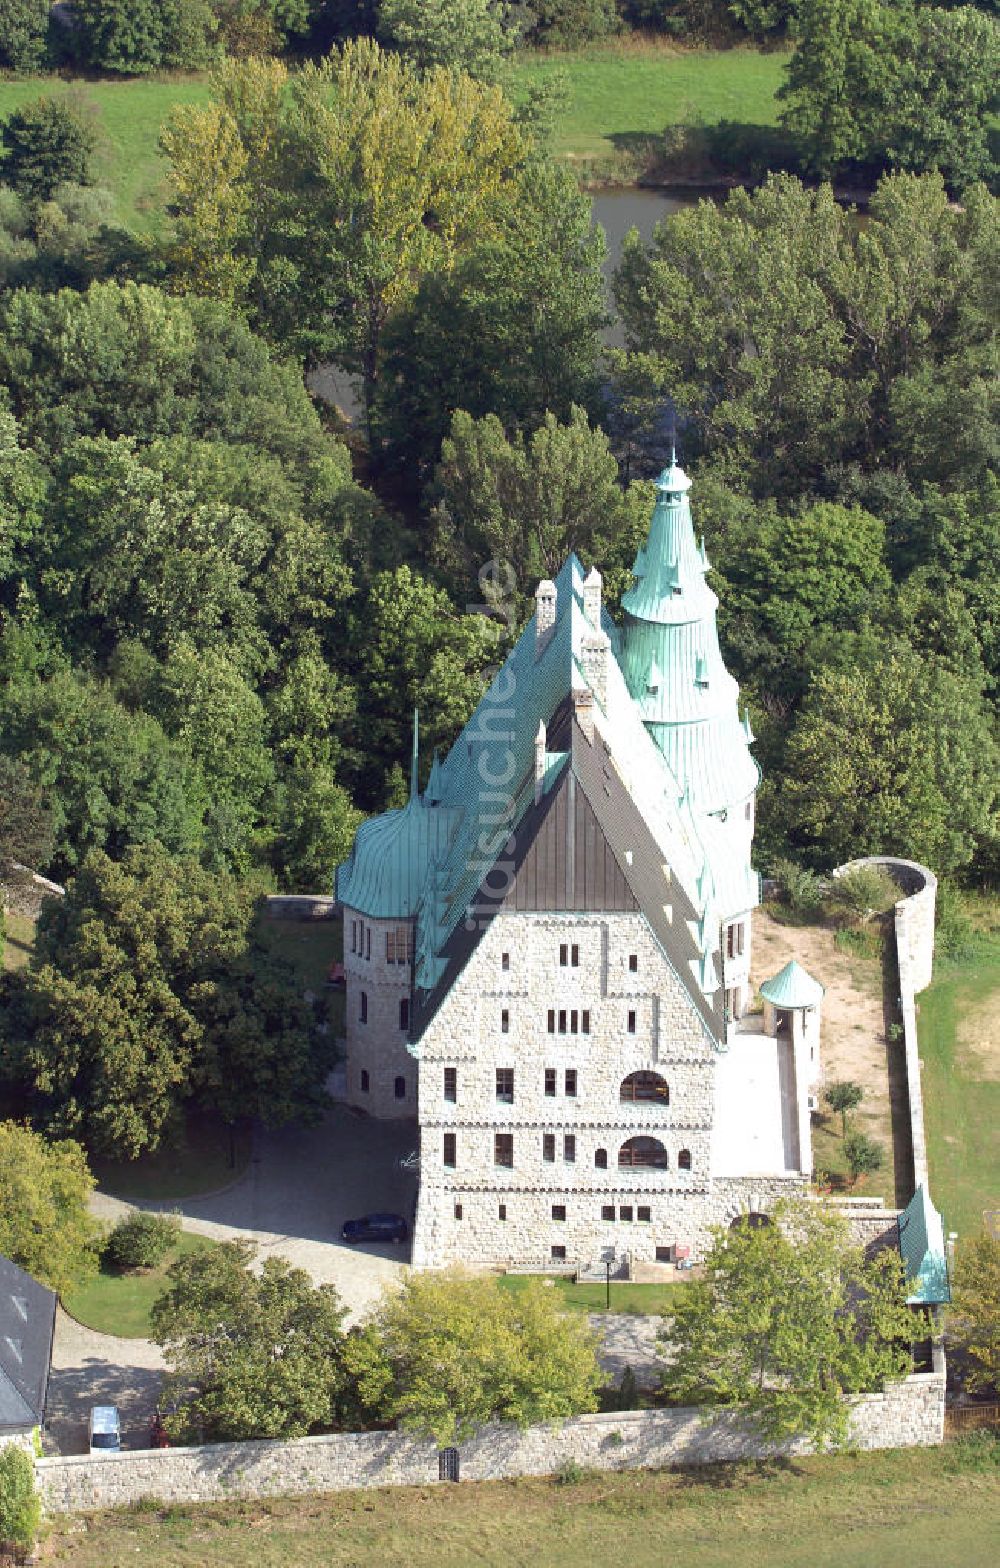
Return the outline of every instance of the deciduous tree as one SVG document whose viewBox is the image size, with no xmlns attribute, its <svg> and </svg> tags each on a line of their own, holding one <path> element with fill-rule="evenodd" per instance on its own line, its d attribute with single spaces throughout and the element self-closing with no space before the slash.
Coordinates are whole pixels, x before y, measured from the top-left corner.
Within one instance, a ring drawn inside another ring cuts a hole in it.
<svg viewBox="0 0 1000 1568">
<path fill-rule="evenodd" d="M 1000 1392 L 1000 1238 L 984 1235 L 961 1239 L 957 1251 L 952 1307 L 948 1317 L 948 1336 L 959 1344 L 969 1363 L 965 1376 L 966 1386 L 973 1392 L 991 1391 Z"/>
<path fill-rule="evenodd" d="M 45 56 L 49 25 L 50 0 L 0 0 L 0 64 L 18 72 L 26 72 L 40 65 Z"/>
<path fill-rule="evenodd" d="M 9 1121 L 0 1122 L 0 1253 L 58 1292 L 66 1291 L 96 1271 L 101 1233 L 99 1224 L 91 1217 L 87 1203 L 94 1184 L 83 1149 L 72 1140 L 50 1141 L 25 1126 Z"/>
<path fill-rule="evenodd" d="M 804 1435 L 820 1445 L 841 1446 L 848 1438 L 848 1407 L 843 1395 L 881 1388 L 884 1381 L 905 1376 L 911 1364 L 912 1319 L 906 1306 L 903 1267 L 899 1255 L 887 1251 L 868 1263 L 850 1244 L 842 1219 L 814 1204 L 779 1204 L 767 1225 L 718 1231 L 704 1263 L 704 1277 L 680 1298 L 663 1336 L 671 1357 L 663 1382 L 672 1399 L 734 1406 L 769 1441 Z"/>
<path fill-rule="evenodd" d="M 383 42 L 398 50 L 423 70 L 438 67 L 460 70 L 483 80 L 495 80 L 503 60 L 514 49 L 519 37 L 518 8 L 501 0 L 381 0 L 378 9 L 378 35 Z"/>
<path fill-rule="evenodd" d="M 86 185 L 91 183 L 91 161 L 95 147 L 94 131 L 65 100 L 43 96 L 14 111 L 3 124 L 0 134 L 0 177 L 22 196 L 33 202 L 47 202 L 62 184 Z"/>
</svg>

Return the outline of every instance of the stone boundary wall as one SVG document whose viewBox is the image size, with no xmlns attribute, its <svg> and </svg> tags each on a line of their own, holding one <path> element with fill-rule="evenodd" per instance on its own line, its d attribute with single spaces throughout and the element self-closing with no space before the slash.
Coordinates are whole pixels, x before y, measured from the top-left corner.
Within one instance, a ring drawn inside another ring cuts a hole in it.
<svg viewBox="0 0 1000 1568">
<path fill-rule="evenodd" d="M 41 1459 L 36 1466 L 40 1494 L 48 1513 L 68 1513 L 133 1504 L 142 1497 L 181 1503 L 371 1488 L 390 1485 L 427 1485 L 439 1482 L 436 1446 L 390 1431 L 311 1437 L 296 1441 L 260 1441 L 82 1457 Z M 509 1425 L 488 1427 L 460 1448 L 462 1480 L 487 1480 L 551 1474 L 570 1464 L 604 1471 L 687 1466 L 809 1452 L 803 1439 L 782 1445 L 765 1444 L 746 1430 L 735 1413 L 721 1413 L 705 1421 L 695 1407 L 657 1411 L 634 1411 L 575 1417 L 558 1426 L 535 1426 L 523 1431 Z M 945 1379 L 943 1356 L 936 1357 L 934 1372 L 914 1375 L 880 1393 L 851 1398 L 850 1433 L 852 1445 L 861 1450 L 936 1445 L 944 1439 Z"/>
<path fill-rule="evenodd" d="M 929 869 L 914 862 L 888 856 L 873 856 L 853 861 L 835 871 L 835 877 L 862 866 L 878 866 L 884 868 L 905 894 L 895 905 L 894 922 L 897 956 L 915 1187 L 929 1185 L 916 1014 L 916 994 L 929 986 L 932 977 L 937 879 Z"/>
</svg>

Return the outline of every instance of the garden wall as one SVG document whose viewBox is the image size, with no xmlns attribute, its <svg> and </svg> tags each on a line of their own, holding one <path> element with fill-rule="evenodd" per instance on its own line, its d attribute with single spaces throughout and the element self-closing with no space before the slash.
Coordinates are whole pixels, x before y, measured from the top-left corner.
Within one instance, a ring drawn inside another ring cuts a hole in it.
<svg viewBox="0 0 1000 1568">
<path fill-rule="evenodd" d="M 48 1512 L 67 1513 L 132 1504 L 143 1496 L 179 1503 L 369 1488 L 388 1485 L 427 1485 L 439 1481 L 436 1446 L 392 1432 L 331 1435 L 289 1442 L 265 1441 L 124 1453 L 116 1455 L 43 1459 L 37 1462 L 39 1489 Z M 491 1426 L 460 1448 L 462 1480 L 482 1480 L 554 1473 L 567 1465 L 606 1470 L 688 1466 L 809 1451 L 805 1442 L 768 1446 L 747 1432 L 734 1414 L 720 1414 L 705 1422 L 696 1408 L 637 1411 L 575 1417 L 556 1427 Z M 876 1394 L 851 1399 L 851 1441 L 859 1450 L 935 1445 L 943 1439 L 945 1390 L 944 1357 L 937 1356 L 933 1373 L 915 1375 Z"/>
</svg>

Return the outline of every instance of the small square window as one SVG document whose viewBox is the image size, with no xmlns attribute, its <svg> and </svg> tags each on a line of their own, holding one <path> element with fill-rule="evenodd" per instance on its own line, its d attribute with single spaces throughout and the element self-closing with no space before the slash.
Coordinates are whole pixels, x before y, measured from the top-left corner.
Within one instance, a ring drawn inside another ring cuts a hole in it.
<svg viewBox="0 0 1000 1568">
<path fill-rule="evenodd" d="M 601 1220 L 607 1222 L 613 1222 L 616 1217 L 615 1205 L 611 1205 L 603 1205 L 601 1211 Z"/>
<path fill-rule="evenodd" d="M 551 1215 L 553 1220 L 559 1222 L 565 1222 L 566 1218 L 566 1205 L 556 1204 L 551 1207 Z"/>
<path fill-rule="evenodd" d="M 559 958 L 560 966 L 566 967 L 568 963 L 568 948 L 567 944 L 560 944 L 559 953 Z"/>
<path fill-rule="evenodd" d="M 555 1068 L 546 1068 L 544 1075 L 544 1092 L 547 1097 L 554 1097 L 557 1092 L 557 1073 Z"/>
<path fill-rule="evenodd" d="M 499 1102 L 511 1104 L 514 1099 L 514 1068 L 497 1068 L 495 1072 L 496 1098 Z"/>
<path fill-rule="evenodd" d="M 456 1165 L 456 1135 L 447 1131 L 443 1136 L 443 1163 L 446 1169 L 454 1169 Z"/>
<path fill-rule="evenodd" d="M 553 1261 L 565 1261 L 566 1257 L 566 1247 L 563 1245 L 553 1245 L 550 1250 L 550 1256 Z"/>
<path fill-rule="evenodd" d="M 501 1133 L 497 1132 L 494 1139 L 494 1161 L 495 1165 L 507 1168 L 512 1168 L 514 1163 L 513 1148 L 513 1135 L 509 1133 Z"/>
<path fill-rule="evenodd" d="M 635 973 L 638 971 L 638 955 L 634 953 L 629 955 L 628 966 L 630 972 Z"/>
<path fill-rule="evenodd" d="M 567 1069 L 565 1073 L 565 1093 L 567 1097 L 576 1097 L 577 1093 L 577 1071 L 574 1069 Z"/>
<path fill-rule="evenodd" d="M 454 1216 L 455 1220 L 460 1221 L 463 1219 L 463 1207 L 461 1203 L 456 1203 L 454 1206 Z"/>
<path fill-rule="evenodd" d="M 668 1263 L 673 1261 L 673 1245 L 658 1245 L 655 1250 L 655 1258 L 657 1262 Z"/>
<path fill-rule="evenodd" d="M 554 1033 L 556 1026 L 556 1017 L 555 1010 L 549 1009 L 547 1013 L 547 1029 L 549 1033 Z"/>
<path fill-rule="evenodd" d="M 636 1010 L 630 1009 L 627 1014 L 627 1032 L 633 1035 L 636 1031 Z"/>
<path fill-rule="evenodd" d="M 590 1014 L 589 1010 L 583 1010 L 581 1014 L 581 1030 L 584 1035 L 589 1035 L 590 1031 Z"/>
<path fill-rule="evenodd" d="M 510 969 L 510 956 L 509 952 L 503 952 L 501 955 L 501 968 L 503 972 L 508 972 Z"/>
<path fill-rule="evenodd" d="M 568 1163 L 575 1163 L 576 1157 L 576 1136 L 568 1134 L 564 1136 L 564 1160 Z"/>
<path fill-rule="evenodd" d="M 555 1134 L 544 1134 L 542 1141 L 542 1154 L 544 1162 L 554 1162 L 555 1158 Z"/>
<path fill-rule="evenodd" d="M 630 1206 L 622 1206 L 619 1210 L 619 1219 L 623 1222 L 631 1222 L 633 1219 L 633 1208 Z"/>
<path fill-rule="evenodd" d="M 509 1033 L 510 1017 L 509 1010 L 505 1008 L 501 1010 L 501 1033 Z"/>
<path fill-rule="evenodd" d="M 453 1067 L 445 1067 L 443 1092 L 444 1100 L 455 1103 L 457 1099 L 457 1069 Z"/>
<path fill-rule="evenodd" d="M 501 1221 L 506 1221 L 507 1217 L 507 1209 L 505 1204 L 501 1203 L 498 1207 L 498 1219 Z"/>
<path fill-rule="evenodd" d="M 651 1222 L 651 1208 L 647 1206 L 639 1206 L 637 1209 L 637 1218 L 639 1222 Z"/>
</svg>

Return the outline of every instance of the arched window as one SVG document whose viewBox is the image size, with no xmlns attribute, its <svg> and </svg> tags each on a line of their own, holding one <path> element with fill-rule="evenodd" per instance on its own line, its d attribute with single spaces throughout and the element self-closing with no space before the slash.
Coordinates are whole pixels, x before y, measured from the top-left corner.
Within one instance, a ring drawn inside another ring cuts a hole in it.
<svg viewBox="0 0 1000 1568">
<path fill-rule="evenodd" d="M 608 1157 L 607 1150 L 603 1148 L 598 1148 L 595 1152 L 595 1167 L 599 1169 L 608 1169 Z"/>
<path fill-rule="evenodd" d="M 359 1020 L 362 1024 L 366 1024 L 368 1020 L 368 999 L 366 991 L 361 991 L 359 999 Z"/>
<path fill-rule="evenodd" d="M 686 1149 L 683 1149 L 679 1152 L 677 1161 L 678 1169 L 690 1171 L 692 1167 L 692 1158 L 690 1150 Z"/>
<path fill-rule="evenodd" d="M 394 1086 L 394 1093 L 397 1100 L 404 1099 L 406 1094 L 406 1081 L 404 1076 L 400 1075 L 395 1077 Z"/>
<path fill-rule="evenodd" d="M 637 1102 L 669 1104 L 669 1087 L 665 1079 L 656 1073 L 647 1071 L 638 1071 L 627 1076 L 622 1082 L 620 1088 L 620 1101 L 625 1102 Z"/>
<path fill-rule="evenodd" d="M 668 1162 L 667 1152 L 664 1146 L 658 1139 L 642 1136 L 628 1139 L 619 1150 L 618 1162 L 620 1167 L 667 1168 Z"/>
</svg>

